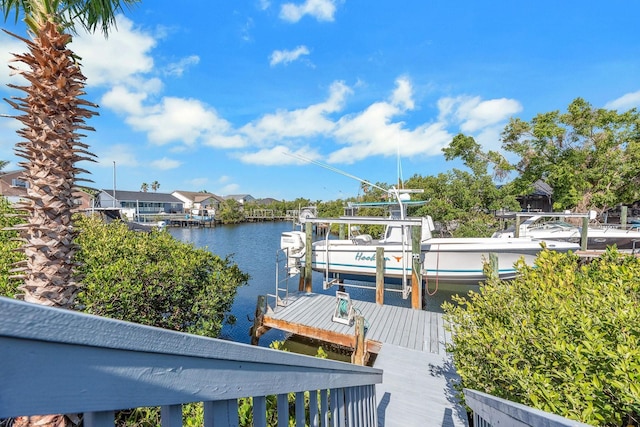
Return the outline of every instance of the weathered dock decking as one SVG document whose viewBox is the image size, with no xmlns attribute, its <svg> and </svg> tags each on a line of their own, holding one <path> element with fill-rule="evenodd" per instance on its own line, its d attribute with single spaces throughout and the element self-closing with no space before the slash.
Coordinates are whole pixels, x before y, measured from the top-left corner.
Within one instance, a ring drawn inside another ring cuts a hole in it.
<svg viewBox="0 0 640 427">
<path fill-rule="evenodd" d="M 466 413 L 456 400 L 453 385 L 457 378 L 450 356 L 445 352 L 445 346 L 450 337 L 445 330 L 441 313 L 352 300 L 355 312 L 365 318 L 365 340 L 368 352 L 378 353 L 373 366 L 383 370 L 383 383 L 376 386 L 379 425 L 387 427 L 398 426 L 467 426 Z M 336 297 L 310 293 L 291 294 L 284 302 L 286 306 L 270 307 L 264 317 L 263 326 L 354 348 L 355 343 L 354 326 L 331 321 L 336 305 Z"/>
<path fill-rule="evenodd" d="M 369 302 L 352 300 L 355 313 L 364 316 L 368 351 L 378 353 L 383 342 L 415 350 L 443 353 L 446 338 L 442 324 L 442 314 L 388 305 L 379 305 Z M 270 307 L 265 316 L 263 325 L 300 335 L 349 347 L 354 343 L 354 326 L 331 321 L 336 304 L 336 297 L 310 293 L 291 294 L 284 302 L 285 306 Z"/>
</svg>

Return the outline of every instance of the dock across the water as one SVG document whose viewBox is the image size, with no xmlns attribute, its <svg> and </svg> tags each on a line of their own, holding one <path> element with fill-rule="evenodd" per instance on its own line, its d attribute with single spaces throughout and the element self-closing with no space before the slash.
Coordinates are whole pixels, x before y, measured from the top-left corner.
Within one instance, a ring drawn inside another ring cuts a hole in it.
<svg viewBox="0 0 640 427">
<path fill-rule="evenodd" d="M 379 425 L 387 427 L 396 426 L 467 426 L 466 413 L 455 397 L 454 384 L 458 379 L 450 357 L 446 352 L 446 345 L 451 339 L 444 327 L 442 313 L 407 308 L 355 300 L 351 300 L 354 314 L 364 317 L 364 340 L 366 351 L 376 355 L 373 366 L 384 370 L 383 383 L 376 386 Z M 347 324 L 332 320 L 339 300 L 333 296 L 310 293 L 293 293 L 276 305 L 267 307 L 262 316 L 260 332 L 253 330 L 258 333 L 274 328 L 290 333 L 355 349 L 357 344 L 355 323 Z"/>
</svg>

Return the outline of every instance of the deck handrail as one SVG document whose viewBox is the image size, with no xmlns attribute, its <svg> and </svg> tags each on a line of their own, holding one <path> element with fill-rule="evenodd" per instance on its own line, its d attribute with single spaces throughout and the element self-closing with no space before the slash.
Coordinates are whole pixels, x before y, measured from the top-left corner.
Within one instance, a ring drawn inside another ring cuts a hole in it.
<svg viewBox="0 0 640 427">
<path fill-rule="evenodd" d="M 303 392 L 308 391 L 321 398 L 320 406 L 313 402 L 310 410 L 320 425 L 376 425 L 375 384 L 382 383 L 382 370 L 182 333 L 65 310 L 37 305 L 0 297 L 0 419 L 21 416 L 67 413 L 85 413 L 85 426 L 113 426 L 113 410 L 162 405 L 163 414 L 171 414 L 162 426 L 181 425 L 180 404 L 205 401 L 205 427 L 224 418 L 224 425 L 237 425 L 237 398 L 254 396 L 254 425 L 264 425 L 264 395 L 278 395 L 278 402 L 286 403 L 286 394 L 294 392 L 304 400 Z M 304 425 L 304 415 L 297 412 L 298 425 Z"/>
<path fill-rule="evenodd" d="M 517 427 L 534 426 L 557 427 L 588 427 L 589 425 L 584 423 L 539 410 L 534 408 L 493 396 L 479 391 L 464 388 L 465 403 L 473 412 L 474 425 L 479 427 L 496 426 L 512 426 Z"/>
</svg>

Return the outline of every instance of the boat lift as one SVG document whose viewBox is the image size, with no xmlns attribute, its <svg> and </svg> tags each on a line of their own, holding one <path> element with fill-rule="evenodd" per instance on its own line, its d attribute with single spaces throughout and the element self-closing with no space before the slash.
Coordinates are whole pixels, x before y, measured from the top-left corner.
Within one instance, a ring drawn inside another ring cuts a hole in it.
<svg viewBox="0 0 640 427">
<path fill-rule="evenodd" d="M 421 249 L 422 219 L 418 218 L 392 219 L 394 224 L 402 226 L 402 284 L 402 290 L 390 290 L 401 292 L 405 300 L 412 295 L 412 306 L 420 308 L 422 303 L 422 282 Z M 330 226 L 334 224 L 345 224 L 350 228 L 353 224 L 362 225 L 385 225 L 391 220 L 381 217 L 344 217 L 335 218 L 307 218 L 300 220 L 306 231 L 306 248 L 312 248 L 312 224 L 326 224 Z M 328 262 L 324 269 L 323 289 L 327 289 L 333 285 L 338 284 L 347 287 L 351 287 L 371 289 L 370 286 L 351 284 L 346 284 L 330 278 L 329 266 Z M 383 257 L 379 256 L 381 263 L 376 269 L 376 300 L 383 300 L 382 295 L 384 291 L 384 268 L 382 263 Z M 305 268 L 304 277 L 300 277 L 301 289 L 311 292 L 312 268 Z M 307 250 L 304 256 L 306 266 L 312 266 L 312 250 Z M 411 253 L 411 266 L 406 264 Z M 329 239 L 329 232 L 324 239 Z M 328 251 L 328 245 L 325 245 L 326 251 Z M 411 279 L 411 286 L 409 282 L 409 275 Z"/>
</svg>

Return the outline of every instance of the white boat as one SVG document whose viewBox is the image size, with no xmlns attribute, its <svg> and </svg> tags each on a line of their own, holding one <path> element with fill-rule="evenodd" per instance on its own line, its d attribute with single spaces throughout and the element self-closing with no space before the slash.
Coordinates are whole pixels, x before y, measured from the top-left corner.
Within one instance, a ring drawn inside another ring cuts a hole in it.
<svg viewBox="0 0 640 427">
<path fill-rule="evenodd" d="M 549 218 L 558 218 L 558 214 L 547 213 L 545 214 L 531 216 L 521 223 L 519 229 L 519 237 L 528 237 L 540 239 L 580 243 L 583 228 L 563 221 L 555 219 L 549 220 Z M 633 227 L 625 229 L 604 225 L 589 225 L 587 232 L 587 249 L 600 250 L 615 245 L 619 249 L 628 249 L 635 250 L 640 249 L 640 229 Z M 515 226 L 505 230 L 494 233 L 493 238 L 509 239 L 514 237 Z"/>
<path fill-rule="evenodd" d="M 460 285 L 476 285 L 486 279 L 484 267 L 494 253 L 497 260 L 497 274 L 503 279 L 513 279 L 517 274 L 514 265 L 521 257 L 530 266 L 543 247 L 562 252 L 579 250 L 579 245 L 571 242 L 538 240 L 527 237 L 507 239 L 483 238 L 433 238 L 434 225 L 431 217 L 406 218 L 406 207 L 411 203 L 398 197 L 397 212 L 388 219 L 367 217 L 309 218 L 305 222 L 356 224 L 384 224 L 385 230 L 382 239 L 374 239 L 369 235 L 352 236 L 348 239 L 334 239 L 330 237 L 311 243 L 311 269 L 325 273 L 326 281 L 356 280 L 373 281 L 376 277 L 376 252 L 379 247 L 384 249 L 384 269 L 385 283 L 396 282 L 405 283 L 411 277 L 413 260 L 411 228 L 420 225 L 419 249 L 420 276 L 429 284 L 438 283 Z M 306 259 L 306 236 L 304 231 L 282 232 L 281 248 L 287 252 L 290 274 L 295 274 Z"/>
</svg>

